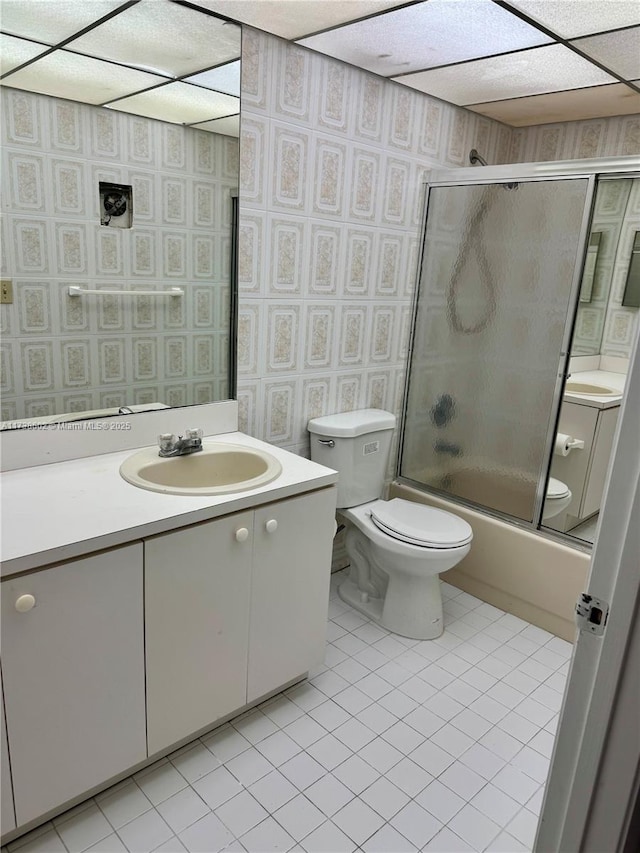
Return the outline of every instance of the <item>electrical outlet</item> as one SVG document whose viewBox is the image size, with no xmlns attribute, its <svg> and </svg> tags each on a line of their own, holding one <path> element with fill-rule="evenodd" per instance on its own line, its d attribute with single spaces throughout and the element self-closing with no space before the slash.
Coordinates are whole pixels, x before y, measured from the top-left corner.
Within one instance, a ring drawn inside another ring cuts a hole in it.
<svg viewBox="0 0 640 853">
<path fill-rule="evenodd" d="M 0 304 L 13 304 L 13 287 L 11 279 L 2 279 L 0 282 Z"/>
</svg>

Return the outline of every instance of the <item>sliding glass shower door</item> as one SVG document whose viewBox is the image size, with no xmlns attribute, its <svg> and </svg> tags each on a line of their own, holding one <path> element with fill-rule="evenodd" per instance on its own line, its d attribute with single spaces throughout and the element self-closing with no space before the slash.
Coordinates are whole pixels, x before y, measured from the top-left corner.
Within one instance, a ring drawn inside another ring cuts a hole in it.
<svg viewBox="0 0 640 853">
<path fill-rule="evenodd" d="M 555 429 L 559 394 L 565 365 L 572 310 L 592 190 L 591 179 L 584 177 L 431 187 L 429 191 L 407 391 L 400 477 L 523 521 L 533 522 L 542 502 L 550 443 Z"/>
</svg>

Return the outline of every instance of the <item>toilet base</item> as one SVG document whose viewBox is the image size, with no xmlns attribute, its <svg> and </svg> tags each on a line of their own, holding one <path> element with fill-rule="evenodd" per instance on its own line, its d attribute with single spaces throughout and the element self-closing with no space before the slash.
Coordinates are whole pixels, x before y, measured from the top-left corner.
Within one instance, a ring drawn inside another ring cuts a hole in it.
<svg viewBox="0 0 640 853">
<path fill-rule="evenodd" d="M 391 597 L 388 590 L 384 599 L 371 596 L 366 597 L 352 580 L 347 579 L 338 586 L 338 594 L 341 599 L 375 623 L 391 632 L 411 639 L 420 640 L 435 639 L 443 633 L 444 623 L 439 579 L 438 575 L 420 580 L 420 597 L 403 597 L 405 604 L 401 607 L 395 606 L 399 601 L 391 588 Z M 390 579 L 390 589 L 394 579 Z"/>
</svg>

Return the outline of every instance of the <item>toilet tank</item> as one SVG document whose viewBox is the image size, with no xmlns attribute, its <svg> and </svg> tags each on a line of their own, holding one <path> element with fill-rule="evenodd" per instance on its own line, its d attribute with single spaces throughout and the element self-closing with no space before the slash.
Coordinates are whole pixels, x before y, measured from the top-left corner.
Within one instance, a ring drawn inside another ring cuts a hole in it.
<svg viewBox="0 0 640 853">
<path fill-rule="evenodd" d="M 357 506 L 381 497 L 387 468 L 392 437 L 397 418 L 391 413 L 376 409 L 366 409 L 315 418 L 308 422 L 311 447 L 311 459 L 339 472 L 337 507 L 342 508 Z"/>
</svg>

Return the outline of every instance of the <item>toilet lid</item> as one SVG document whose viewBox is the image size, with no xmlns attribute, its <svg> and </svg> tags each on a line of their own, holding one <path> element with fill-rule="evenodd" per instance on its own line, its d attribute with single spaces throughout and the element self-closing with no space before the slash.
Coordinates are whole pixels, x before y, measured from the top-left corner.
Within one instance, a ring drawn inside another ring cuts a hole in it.
<svg viewBox="0 0 640 853">
<path fill-rule="evenodd" d="M 462 546 L 470 542 L 473 536 L 471 526 L 462 519 L 448 512 L 405 500 L 397 498 L 388 501 L 378 501 L 371 510 L 371 517 L 376 526 L 394 538 L 415 545 L 434 548 L 449 548 Z"/>
<path fill-rule="evenodd" d="M 553 499 L 566 497 L 569 493 L 569 489 L 566 484 L 550 476 L 547 488 L 546 497 Z"/>
</svg>

